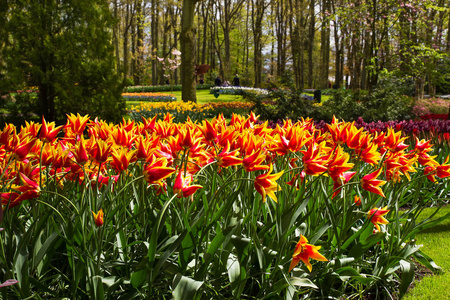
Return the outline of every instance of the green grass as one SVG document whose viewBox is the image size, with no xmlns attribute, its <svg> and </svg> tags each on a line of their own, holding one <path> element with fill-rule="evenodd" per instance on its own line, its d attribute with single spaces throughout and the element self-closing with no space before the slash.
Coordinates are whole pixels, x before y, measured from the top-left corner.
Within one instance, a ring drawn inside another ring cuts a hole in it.
<svg viewBox="0 0 450 300">
<path fill-rule="evenodd" d="M 442 268 L 443 274 L 434 276 L 428 275 L 423 278 L 419 283 L 415 282 L 415 287 L 408 292 L 404 299 L 410 300 L 423 299 L 450 299 L 450 223 L 450 219 L 446 219 L 441 223 L 417 235 L 416 239 L 418 244 L 423 244 L 422 251 L 436 262 L 436 264 Z M 435 218 L 440 217 L 450 212 L 450 206 L 446 206 L 439 211 Z M 420 218 L 425 218 L 430 215 L 435 209 L 431 208 L 425 210 L 423 214 L 421 214 Z"/>
<path fill-rule="evenodd" d="M 217 98 L 214 97 L 214 95 L 209 93 L 209 90 L 198 90 L 197 93 L 197 103 L 202 104 L 218 102 L 227 102 L 240 101 L 244 101 L 242 96 L 230 95 L 222 94 Z M 169 94 L 173 94 L 177 97 L 177 101 L 181 101 L 181 91 L 174 91 L 172 92 L 166 92 Z M 126 101 L 127 109 L 130 109 L 132 105 L 137 105 L 141 102 L 139 101 Z M 322 102 L 328 101 L 327 100 L 331 97 L 328 95 L 322 95 Z"/>
<path fill-rule="evenodd" d="M 221 94 L 218 98 L 215 98 L 214 95 L 209 93 L 209 90 L 198 90 L 197 93 L 197 103 L 202 104 L 217 102 L 226 102 L 243 101 L 243 97 L 242 96 L 230 95 Z M 181 91 L 174 91 L 172 92 L 166 92 L 169 94 L 173 94 L 177 97 L 177 101 L 181 101 Z M 142 101 L 126 101 L 127 109 L 128 109 L 133 105 L 137 105 Z"/>
<path fill-rule="evenodd" d="M 218 98 L 215 98 L 214 95 L 209 93 L 209 90 L 198 90 L 196 96 L 197 94 L 197 103 L 202 104 L 210 103 L 215 102 L 228 102 L 239 101 L 243 101 L 243 97 L 241 96 L 232 95 L 220 94 Z M 172 94 L 176 95 L 177 99 L 181 101 L 181 91 L 177 91 L 172 93 Z"/>
<path fill-rule="evenodd" d="M 329 95 L 322 95 L 321 97 L 321 101 L 324 102 L 325 102 L 330 99 L 331 96 Z M 313 94 L 312 94 L 308 94 L 306 95 L 313 96 Z"/>
</svg>

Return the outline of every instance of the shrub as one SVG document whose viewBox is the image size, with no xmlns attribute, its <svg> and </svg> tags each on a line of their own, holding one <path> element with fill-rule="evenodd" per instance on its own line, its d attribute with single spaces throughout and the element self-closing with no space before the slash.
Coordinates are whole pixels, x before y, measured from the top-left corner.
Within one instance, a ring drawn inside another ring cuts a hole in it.
<svg viewBox="0 0 450 300">
<path fill-rule="evenodd" d="M 403 95 L 391 90 L 387 90 L 383 88 L 376 88 L 374 92 L 366 97 L 363 101 L 364 110 L 361 116 L 363 119 L 373 121 L 381 120 L 382 121 L 411 119 L 413 116 L 412 112 L 413 102 L 414 104 L 413 98 Z"/>
<path fill-rule="evenodd" d="M 448 56 L 438 63 L 436 67 L 440 75 L 436 84 L 436 90 L 437 94 L 441 94 L 442 95 L 446 94 L 450 94 L 450 57 Z"/>
<path fill-rule="evenodd" d="M 333 115 L 339 118 L 349 121 L 355 120 L 363 114 L 365 109 L 364 105 L 361 100 L 361 94 L 365 94 L 365 91 L 353 92 L 351 90 L 337 89 L 332 91 L 332 96 L 321 109 L 322 113 L 322 119 L 327 122 L 331 122 Z"/>
<path fill-rule="evenodd" d="M 38 113 L 40 110 L 40 103 L 38 99 L 38 93 L 30 91 L 21 92 L 14 93 L 9 93 L 0 97 L 1 101 L 1 107 L 4 111 L 0 116 L 0 123 L 11 123 L 17 125 L 23 125 L 26 121 L 30 122 L 31 121 L 37 122 L 41 119 L 41 115 Z"/>
<path fill-rule="evenodd" d="M 243 97 L 254 104 L 253 110 L 255 114 L 259 115 L 261 119 L 275 121 L 279 119 L 287 119 L 298 120 L 303 117 L 307 117 L 314 116 L 318 118 L 322 118 L 319 107 L 313 106 L 314 102 L 310 100 L 306 100 L 300 91 L 292 90 L 294 91 L 288 90 L 277 89 L 271 91 L 268 96 L 258 95 L 252 95 L 248 94 Z"/>
<path fill-rule="evenodd" d="M 324 120 L 329 121 L 333 115 L 348 121 L 353 121 L 361 117 L 365 120 L 370 121 L 380 121 L 411 119 L 413 116 L 412 112 L 413 100 L 411 97 L 401 94 L 402 89 L 396 89 L 395 86 L 382 81 L 369 95 L 367 91 L 360 90 L 355 91 L 339 89 L 334 91 L 331 97 L 323 107 Z"/>
</svg>

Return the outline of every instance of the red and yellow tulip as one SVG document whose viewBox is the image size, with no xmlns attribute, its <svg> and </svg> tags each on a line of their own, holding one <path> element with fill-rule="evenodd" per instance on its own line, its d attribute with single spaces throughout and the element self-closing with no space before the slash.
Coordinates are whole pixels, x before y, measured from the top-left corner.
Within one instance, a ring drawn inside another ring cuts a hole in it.
<svg viewBox="0 0 450 300">
<path fill-rule="evenodd" d="M 290 272 L 301 260 L 305 264 L 310 272 L 312 271 L 312 266 L 309 260 L 312 259 L 320 261 L 329 261 L 323 255 L 318 252 L 321 248 L 321 246 L 317 246 L 309 244 L 307 238 L 302 235 L 301 234 L 300 239 L 295 248 L 294 253 L 292 256 L 292 260 L 288 272 Z"/>
</svg>

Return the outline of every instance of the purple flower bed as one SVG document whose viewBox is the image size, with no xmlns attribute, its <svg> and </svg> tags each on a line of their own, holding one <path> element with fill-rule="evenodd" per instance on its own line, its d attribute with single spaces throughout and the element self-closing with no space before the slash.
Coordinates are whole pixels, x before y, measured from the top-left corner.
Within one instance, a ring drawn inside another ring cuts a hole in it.
<svg viewBox="0 0 450 300">
<path fill-rule="evenodd" d="M 383 131 L 387 131 L 388 128 L 394 128 L 397 130 L 402 130 L 405 134 L 414 133 L 414 134 L 423 132 L 446 133 L 450 132 L 450 120 L 435 119 L 421 120 L 411 120 L 380 122 L 382 121 L 367 123 L 363 121 L 360 117 L 354 124 L 358 127 L 364 127 L 365 130 Z"/>
<path fill-rule="evenodd" d="M 420 119 L 426 120 L 431 119 L 440 119 L 447 120 L 448 118 L 448 114 L 424 114 L 426 115 L 422 115 L 421 114 Z"/>
<path fill-rule="evenodd" d="M 409 120 L 381 122 L 382 121 L 366 123 L 361 117 L 355 122 L 355 126 L 359 128 L 362 127 L 368 131 L 387 131 L 388 128 L 393 128 L 397 130 L 401 130 L 406 134 L 414 133 L 413 134 L 433 132 L 438 134 L 441 133 L 450 133 L 450 120 L 435 119 L 421 120 Z M 278 123 L 279 126 L 283 126 L 283 120 L 278 120 L 277 122 L 271 121 L 268 122 L 268 126 L 274 129 Z M 326 122 L 322 120 L 315 123 L 317 129 L 326 129 Z"/>
</svg>

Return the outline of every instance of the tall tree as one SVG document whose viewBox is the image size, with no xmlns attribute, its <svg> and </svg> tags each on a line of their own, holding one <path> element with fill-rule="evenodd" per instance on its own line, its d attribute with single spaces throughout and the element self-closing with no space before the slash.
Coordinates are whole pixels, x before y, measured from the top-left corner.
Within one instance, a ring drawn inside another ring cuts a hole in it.
<svg viewBox="0 0 450 300">
<path fill-rule="evenodd" d="M 195 7 L 199 0 L 183 0 L 181 20 L 180 45 L 181 53 L 181 73 L 182 95 L 182 101 L 191 101 L 196 102 L 196 93 L 195 70 L 195 38 L 196 30 L 194 26 L 194 17 Z"/>
<path fill-rule="evenodd" d="M 315 26 L 316 22 L 315 13 L 315 0 L 310 0 L 309 9 L 309 19 L 310 17 L 308 36 L 308 88 L 313 88 L 313 80 L 314 76 L 313 71 L 314 65 L 313 58 L 313 54 L 315 35 Z"/>
<path fill-rule="evenodd" d="M 125 84 L 127 80 L 129 72 L 129 34 L 132 24 L 134 17 L 134 6 L 130 3 L 126 2 L 125 5 L 125 12 L 123 36 L 123 80 Z"/>
<path fill-rule="evenodd" d="M 320 79 L 319 88 L 325 89 L 328 88 L 329 74 L 330 48 L 330 20 L 328 16 L 330 8 L 330 3 L 329 5 L 330 0 L 323 0 L 321 7 L 321 38 L 320 67 Z"/>
<path fill-rule="evenodd" d="M 277 47 L 277 58 L 276 64 L 277 76 L 281 76 L 285 72 L 286 58 L 286 40 L 288 24 L 287 21 L 287 9 L 285 0 L 276 1 L 273 5 L 275 5 L 275 16 L 276 20 L 275 23 L 275 27 Z"/>
<path fill-rule="evenodd" d="M 152 42 L 151 48 L 151 52 L 154 57 L 155 56 L 159 53 L 157 53 L 158 48 L 159 36 L 159 29 L 158 31 L 159 23 L 159 1 L 157 0 L 152 0 L 151 3 L 151 44 Z M 158 77 L 157 60 L 153 57 L 151 69 L 152 69 L 152 85 L 157 85 Z"/>
<path fill-rule="evenodd" d="M 306 19 L 304 16 L 304 12 L 306 9 L 305 0 L 289 0 L 290 5 L 291 13 L 289 20 L 291 45 L 292 61 L 294 75 L 296 88 L 303 89 L 304 85 L 304 40 L 306 24 Z"/>
<path fill-rule="evenodd" d="M 203 22 L 202 27 L 203 32 L 202 33 L 202 39 L 201 54 L 200 63 L 202 64 L 206 64 L 207 57 L 206 56 L 207 47 L 208 35 L 207 36 L 208 29 L 208 25 L 210 16 L 208 6 L 210 1 L 202 1 L 201 6 L 200 12 L 202 19 Z"/>
<path fill-rule="evenodd" d="M 38 86 L 39 90 L 40 111 L 35 112 L 39 115 L 43 114 L 47 120 L 65 120 L 65 113 L 81 113 L 117 121 L 121 118 L 124 111 L 125 105 L 121 95 L 121 87 L 115 73 L 113 48 L 109 30 L 113 25 L 113 20 L 108 4 L 104 1 L 78 0 L 11 0 L 8 13 L 9 17 L 5 25 L 9 35 L 9 43 L 0 54 L 8 60 L 3 69 L 0 73 L 8 74 L 10 81 L 0 83 L 7 89 L 13 89 L 20 86 Z"/>
<path fill-rule="evenodd" d="M 144 37 L 144 27 L 145 3 L 141 0 L 136 0 L 135 2 L 136 10 L 135 17 L 132 28 L 132 72 L 133 80 L 135 85 L 140 85 L 143 77 L 144 53 L 143 41 Z"/>
<path fill-rule="evenodd" d="M 255 78 L 254 87 L 260 87 L 262 80 L 262 73 L 263 69 L 262 60 L 262 51 L 263 45 L 262 41 L 263 29 L 263 24 L 264 16 L 266 9 L 270 4 L 270 1 L 260 0 L 252 0 L 252 24 L 254 47 L 254 73 Z"/>
<path fill-rule="evenodd" d="M 230 40 L 230 33 L 233 22 L 238 13 L 242 6 L 244 0 L 223 0 L 217 2 L 218 6 L 219 14 L 220 18 L 220 22 L 223 32 L 224 43 L 225 53 L 223 64 L 224 74 L 223 81 L 228 80 L 231 75 L 230 70 L 231 59 L 230 52 L 231 41 Z"/>
<path fill-rule="evenodd" d="M 448 19 L 447 32 L 446 49 L 447 52 L 450 53 L 450 13 L 448 13 L 447 17 Z M 450 7 L 449 8 L 450 10 Z"/>
</svg>

